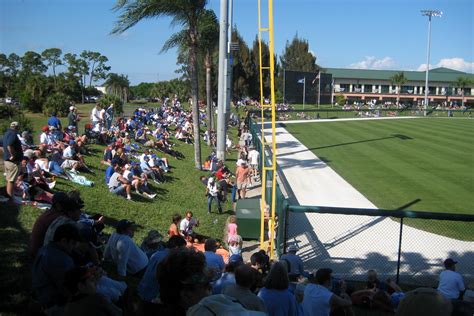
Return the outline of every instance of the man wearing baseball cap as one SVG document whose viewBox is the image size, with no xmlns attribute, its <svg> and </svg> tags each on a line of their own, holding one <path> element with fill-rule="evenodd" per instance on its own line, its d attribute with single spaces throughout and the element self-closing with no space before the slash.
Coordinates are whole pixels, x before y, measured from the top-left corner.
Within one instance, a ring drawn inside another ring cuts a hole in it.
<svg viewBox="0 0 474 316">
<path fill-rule="evenodd" d="M 281 256 L 280 260 L 286 260 L 289 264 L 289 274 L 291 275 L 309 277 L 309 273 L 304 271 L 303 262 L 301 258 L 296 254 L 298 250 L 299 250 L 297 245 L 293 244 L 290 244 L 287 249 L 287 253 Z"/>
<path fill-rule="evenodd" d="M 453 300 L 461 299 L 466 289 L 464 283 L 462 276 L 457 272 L 455 272 L 457 261 L 455 261 L 451 258 L 449 258 L 444 261 L 444 265 L 446 270 L 442 271 L 439 277 L 439 281 L 438 292 L 443 295 L 446 299 Z"/>
<path fill-rule="evenodd" d="M 6 179 L 6 192 L 9 199 L 8 203 L 13 203 L 14 194 L 13 194 L 15 182 L 20 172 L 20 164 L 23 157 L 23 151 L 20 140 L 17 135 L 18 134 L 19 124 L 18 122 L 12 122 L 4 135 L 3 140 L 3 147 L 4 155 L 3 153 L 5 175 Z"/>
</svg>

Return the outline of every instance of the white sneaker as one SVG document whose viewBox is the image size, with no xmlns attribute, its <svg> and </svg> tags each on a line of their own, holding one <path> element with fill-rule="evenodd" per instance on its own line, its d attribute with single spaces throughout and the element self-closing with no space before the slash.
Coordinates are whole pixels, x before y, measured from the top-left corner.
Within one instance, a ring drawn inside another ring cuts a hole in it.
<svg viewBox="0 0 474 316">
<path fill-rule="evenodd" d="M 150 199 L 154 199 L 155 198 L 157 194 L 148 194 L 148 196 Z"/>
<path fill-rule="evenodd" d="M 131 196 L 127 196 L 126 198 L 127 200 L 131 200 Z"/>
</svg>

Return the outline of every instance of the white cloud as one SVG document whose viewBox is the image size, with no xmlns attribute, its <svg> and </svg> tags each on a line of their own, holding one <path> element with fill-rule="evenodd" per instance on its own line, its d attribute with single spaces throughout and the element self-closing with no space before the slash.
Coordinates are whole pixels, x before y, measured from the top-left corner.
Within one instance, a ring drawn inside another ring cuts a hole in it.
<svg viewBox="0 0 474 316">
<path fill-rule="evenodd" d="M 394 68 L 396 64 L 393 58 L 389 57 L 388 56 L 381 59 L 378 59 L 374 56 L 366 56 L 364 60 L 354 63 L 350 64 L 348 68 L 363 69 L 392 69 Z"/>
<path fill-rule="evenodd" d="M 469 73 L 473 73 L 474 69 L 474 62 L 470 62 L 466 61 L 462 58 L 456 57 L 452 58 L 447 58 L 441 59 L 438 63 L 434 65 L 430 64 L 430 69 L 441 67 L 444 67 Z M 422 64 L 418 67 L 417 71 L 425 71 L 426 69 L 426 64 Z"/>
</svg>

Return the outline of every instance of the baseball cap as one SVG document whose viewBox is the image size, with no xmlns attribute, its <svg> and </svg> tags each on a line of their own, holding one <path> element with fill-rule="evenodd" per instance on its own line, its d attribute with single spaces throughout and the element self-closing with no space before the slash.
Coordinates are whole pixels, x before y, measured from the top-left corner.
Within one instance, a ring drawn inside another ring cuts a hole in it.
<svg viewBox="0 0 474 316">
<path fill-rule="evenodd" d="M 10 127 L 14 128 L 12 127 L 18 127 L 19 125 L 19 123 L 15 121 L 13 122 L 11 122 Z"/>
<path fill-rule="evenodd" d="M 69 143 L 69 145 L 74 145 L 77 143 L 73 140 L 70 140 Z"/>
<path fill-rule="evenodd" d="M 452 258 L 449 258 L 445 260 L 444 263 L 445 267 L 450 267 L 458 263 L 458 262 L 453 260 Z"/>
<path fill-rule="evenodd" d="M 58 203 L 62 203 L 66 202 L 69 198 L 66 193 L 60 191 L 55 193 L 54 194 L 52 199 L 52 203 L 54 204 Z"/>
<path fill-rule="evenodd" d="M 69 109 L 71 111 L 75 109 L 75 107 L 74 106 L 70 106 Z"/>
<path fill-rule="evenodd" d="M 29 131 L 23 131 L 21 135 L 23 136 L 21 137 L 25 137 L 28 136 L 30 134 Z"/>
<path fill-rule="evenodd" d="M 32 158 L 35 154 L 33 150 L 32 149 L 29 149 L 25 150 L 23 155 L 28 158 Z"/>
<path fill-rule="evenodd" d="M 229 257 L 229 263 L 243 263 L 243 259 L 241 255 L 238 254 L 234 254 Z"/>
<path fill-rule="evenodd" d="M 287 250 L 289 252 L 297 252 L 299 250 L 297 245 L 293 244 L 289 246 Z"/>
<path fill-rule="evenodd" d="M 136 227 L 136 223 L 132 221 L 130 221 L 126 219 L 123 219 L 118 222 L 116 227 L 116 231 L 120 233 L 121 232 L 122 232 L 126 229 L 132 227 Z"/>
</svg>

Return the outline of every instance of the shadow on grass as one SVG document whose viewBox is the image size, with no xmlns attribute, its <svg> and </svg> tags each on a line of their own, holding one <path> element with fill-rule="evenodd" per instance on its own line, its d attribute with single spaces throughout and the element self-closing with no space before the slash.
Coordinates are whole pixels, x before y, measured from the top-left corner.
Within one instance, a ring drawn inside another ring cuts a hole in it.
<svg viewBox="0 0 474 316">
<path fill-rule="evenodd" d="M 1 258 L 0 263 L 0 309 L 1 313 L 23 314 L 26 312 L 29 301 L 29 291 L 31 280 L 30 269 L 31 259 L 27 252 L 30 235 L 21 225 L 18 218 L 20 210 L 20 206 L 12 206 L 5 204 L 0 204 L 0 239 L 2 243 L 0 250 L 0 254 Z"/>
</svg>

